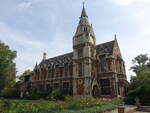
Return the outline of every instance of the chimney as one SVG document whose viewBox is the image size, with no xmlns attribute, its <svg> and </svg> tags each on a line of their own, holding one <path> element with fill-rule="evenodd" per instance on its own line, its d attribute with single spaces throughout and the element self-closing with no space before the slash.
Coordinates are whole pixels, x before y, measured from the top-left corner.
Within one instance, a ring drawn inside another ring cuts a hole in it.
<svg viewBox="0 0 150 113">
<path fill-rule="evenodd" d="M 43 60 L 46 60 L 46 55 L 47 55 L 45 51 L 43 54 Z"/>
</svg>

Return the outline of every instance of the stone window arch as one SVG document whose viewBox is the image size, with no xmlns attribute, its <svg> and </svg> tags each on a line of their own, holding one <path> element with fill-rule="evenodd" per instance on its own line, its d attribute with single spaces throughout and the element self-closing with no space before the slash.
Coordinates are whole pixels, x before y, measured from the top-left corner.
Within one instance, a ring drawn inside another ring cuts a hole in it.
<svg viewBox="0 0 150 113">
<path fill-rule="evenodd" d="M 104 53 L 103 55 L 99 55 L 99 72 L 106 72 L 107 71 L 106 68 L 107 70 L 106 65 L 106 55 Z"/>
</svg>

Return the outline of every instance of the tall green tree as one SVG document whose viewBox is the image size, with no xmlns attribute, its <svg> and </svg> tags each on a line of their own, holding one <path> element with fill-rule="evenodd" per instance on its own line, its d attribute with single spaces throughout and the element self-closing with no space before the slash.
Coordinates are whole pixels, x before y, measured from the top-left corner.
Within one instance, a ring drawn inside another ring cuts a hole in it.
<svg viewBox="0 0 150 113">
<path fill-rule="evenodd" d="M 11 50 L 9 46 L 0 41 L 0 93 L 1 91 L 1 90 L 12 82 L 14 82 L 16 78 L 16 65 L 14 61 L 14 60 L 16 57 L 17 52 L 12 50 Z"/>
<path fill-rule="evenodd" d="M 128 91 L 127 99 L 126 101 L 131 104 L 134 104 L 135 103 L 134 99 L 136 98 L 134 97 L 139 97 L 140 101 L 143 105 L 150 105 L 150 95 L 149 97 L 150 93 L 150 62 L 149 58 L 150 59 L 147 54 L 143 54 L 139 55 L 132 60 L 133 64 L 132 68 L 131 66 L 131 71 L 132 69 L 134 73 L 135 71 L 136 76 L 132 76 L 130 82 L 129 93 Z"/>
<path fill-rule="evenodd" d="M 146 67 L 150 68 L 150 57 L 149 59 L 148 54 L 141 54 L 139 55 L 132 60 L 132 64 L 134 65 L 130 68 L 134 73 L 135 71 L 135 75 L 136 73 L 137 75 L 139 70 L 140 72 L 141 68 Z"/>
</svg>

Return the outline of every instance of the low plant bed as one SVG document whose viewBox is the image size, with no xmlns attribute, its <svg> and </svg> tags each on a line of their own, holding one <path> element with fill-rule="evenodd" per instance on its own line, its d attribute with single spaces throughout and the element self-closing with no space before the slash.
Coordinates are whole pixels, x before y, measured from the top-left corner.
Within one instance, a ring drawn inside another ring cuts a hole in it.
<svg viewBox="0 0 150 113">
<path fill-rule="evenodd" d="M 1 99 L 0 102 L 0 113 L 97 113 L 106 111 L 114 109 L 121 103 L 121 100 L 117 99 L 97 99 L 90 97 L 73 98 L 68 96 L 68 97 L 65 98 L 65 101 L 40 100 L 13 100 Z"/>
</svg>

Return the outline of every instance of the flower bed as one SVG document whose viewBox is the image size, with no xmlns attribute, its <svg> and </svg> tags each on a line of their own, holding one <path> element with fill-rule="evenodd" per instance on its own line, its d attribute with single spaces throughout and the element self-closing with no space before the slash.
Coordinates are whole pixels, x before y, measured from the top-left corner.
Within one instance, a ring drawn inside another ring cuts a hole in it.
<svg viewBox="0 0 150 113">
<path fill-rule="evenodd" d="M 42 100 L 11 100 L 1 99 L 0 102 L 0 113 L 94 113 L 101 112 L 109 110 L 115 109 L 121 101 L 122 100 L 116 99 L 111 99 L 113 100 L 107 99 L 97 99 L 90 97 L 73 98 L 69 96 L 65 98 L 65 101 L 60 101 Z"/>
</svg>

